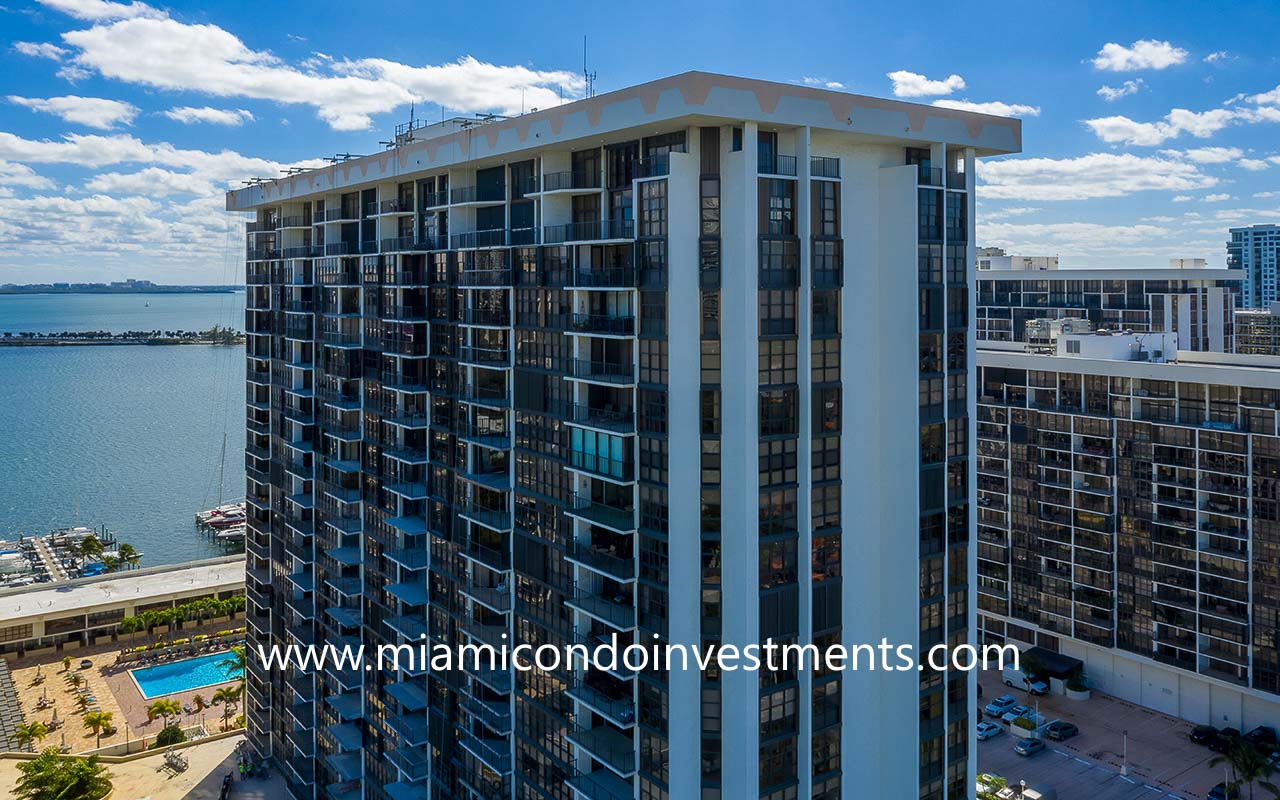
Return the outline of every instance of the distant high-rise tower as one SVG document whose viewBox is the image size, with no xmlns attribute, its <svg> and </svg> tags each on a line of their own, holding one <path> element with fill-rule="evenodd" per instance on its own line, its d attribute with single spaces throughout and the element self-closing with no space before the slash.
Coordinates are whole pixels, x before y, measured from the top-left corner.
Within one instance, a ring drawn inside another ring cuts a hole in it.
<svg viewBox="0 0 1280 800">
<path fill-rule="evenodd" d="M 255 212 L 248 233 L 248 618 L 251 644 L 514 643 L 593 644 L 605 638 L 689 645 L 756 642 L 957 644 L 970 640 L 974 619 L 972 528 L 974 182 L 974 158 L 1019 151 L 1020 122 L 986 115 L 702 73 L 689 73 L 510 119 L 456 120 L 398 131 L 393 150 L 230 192 L 228 209 Z M 555 671 L 266 671 L 249 669 L 247 718 L 253 748 L 279 762 L 295 798 L 867 798 L 901 794 L 928 800 L 967 799 L 973 783 L 973 675 L 937 672 Z"/>
<path fill-rule="evenodd" d="M 1270 304 L 1280 299 L 1277 293 L 1277 273 L 1280 268 L 1280 224 L 1258 224 L 1253 226 L 1233 228 L 1229 230 L 1231 238 L 1227 243 L 1227 264 L 1229 268 L 1243 270 L 1243 282 L 1242 305 L 1247 308 L 1269 308 Z"/>
</svg>

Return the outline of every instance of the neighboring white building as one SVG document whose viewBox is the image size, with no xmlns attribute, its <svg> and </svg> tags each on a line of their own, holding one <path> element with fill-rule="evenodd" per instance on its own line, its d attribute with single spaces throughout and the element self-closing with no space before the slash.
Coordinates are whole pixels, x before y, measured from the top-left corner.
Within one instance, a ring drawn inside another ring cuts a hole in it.
<svg viewBox="0 0 1280 800">
<path fill-rule="evenodd" d="M 1058 256 L 1020 256 L 1007 254 L 1004 249 L 993 247 L 978 248 L 977 255 L 977 270 L 982 271 L 1012 271 L 1016 270 L 1025 271 L 1036 271 L 1057 270 L 1059 261 Z"/>
<path fill-rule="evenodd" d="M 1242 305 L 1247 308 L 1265 309 L 1280 298 L 1277 292 L 1277 274 L 1280 269 L 1280 224 L 1257 224 L 1250 226 L 1229 229 L 1231 239 L 1227 243 L 1227 268 L 1242 271 Z"/>
<path fill-rule="evenodd" d="M 973 638 L 971 412 L 974 160 L 1020 150 L 1020 122 L 942 108 L 703 73 L 688 73 L 507 120 L 401 132 L 394 149 L 228 193 L 227 209 L 253 213 L 248 246 L 249 631 L 252 642 L 438 642 L 594 643 L 613 633 L 647 643 L 880 642 L 927 645 Z M 556 671 L 531 677 L 471 669 L 447 674 L 267 673 L 249 670 L 249 742 L 281 763 L 295 797 L 331 796 L 332 787 L 381 798 L 566 796 L 566 785 L 580 798 L 952 798 L 969 796 L 974 778 L 974 675 L 859 670 L 835 674 Z"/>
<path fill-rule="evenodd" d="M 1231 352 L 1234 345 L 1234 312 L 1239 291 L 1240 272 L 1195 267 L 1195 259 L 1183 259 L 1184 265 L 1176 269 L 1060 269 L 1047 272 L 1021 271 L 987 272 L 979 274 L 976 322 L 978 341 L 1026 342 L 1026 323 L 1039 318 L 1087 318 L 1099 330 L 1146 332 L 1161 331 L 1177 333 L 1180 350 Z"/>
<path fill-rule="evenodd" d="M 1039 645 L 1081 660 L 1091 685 L 1116 697 L 1196 723 L 1247 729 L 1260 725 L 1280 726 L 1280 573 L 1276 568 L 1280 546 L 1280 358 L 1178 351 L 1174 357 L 1171 334 L 1085 335 L 1060 336 L 1058 355 L 1019 352 L 1006 345 L 978 350 L 977 527 L 980 634 L 985 640 Z"/>
</svg>

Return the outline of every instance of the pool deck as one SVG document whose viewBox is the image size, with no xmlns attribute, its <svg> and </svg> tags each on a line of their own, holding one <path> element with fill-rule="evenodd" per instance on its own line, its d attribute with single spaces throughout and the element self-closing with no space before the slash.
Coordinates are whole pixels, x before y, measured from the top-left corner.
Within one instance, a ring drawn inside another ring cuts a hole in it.
<svg viewBox="0 0 1280 800">
<path fill-rule="evenodd" d="M 40 721 L 49 726 L 55 710 L 62 726 L 51 732 L 37 747 L 59 746 L 65 743 L 74 752 L 81 752 L 103 746 L 155 735 L 164 727 L 161 719 L 148 722 L 146 708 L 153 700 L 145 700 L 128 671 L 142 664 L 115 664 L 117 653 L 135 643 L 116 643 L 77 649 L 71 653 L 73 671 L 82 659 L 93 661 L 93 667 L 79 672 L 86 680 L 100 710 L 112 713 L 117 732 L 111 736 L 103 736 L 99 745 L 93 734 L 83 726 L 81 713 L 75 703 L 75 693 L 67 683 L 59 653 L 48 652 L 11 662 L 10 667 L 21 710 L 26 721 Z M 171 722 L 186 727 L 203 723 L 210 734 L 222 729 L 221 705 L 193 714 L 182 714 Z M 238 684 L 232 681 L 166 696 L 194 707 L 193 698 L 200 693 L 209 702 L 217 688 Z M 200 628 L 189 626 L 178 635 L 185 637 L 201 632 L 209 634 L 228 627 L 237 627 L 242 623 L 237 620 L 229 624 L 225 621 Z M 46 708 L 37 710 L 37 703 L 45 695 L 50 703 Z M 239 714 L 242 704 L 238 703 L 230 722 Z M 39 684 L 35 680 L 37 670 L 45 677 Z M 1 742 L 0 749 L 9 749 Z"/>
</svg>

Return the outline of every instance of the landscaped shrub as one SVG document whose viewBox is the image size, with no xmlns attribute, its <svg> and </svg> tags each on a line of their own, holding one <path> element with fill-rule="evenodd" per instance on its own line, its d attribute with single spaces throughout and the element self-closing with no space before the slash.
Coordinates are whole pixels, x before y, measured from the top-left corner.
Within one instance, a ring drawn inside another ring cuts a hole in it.
<svg viewBox="0 0 1280 800">
<path fill-rule="evenodd" d="M 1030 719 L 1026 717 L 1019 717 L 1014 720 L 1012 724 L 1022 729 L 1030 731 L 1035 729 L 1035 723 Z"/>
<path fill-rule="evenodd" d="M 186 735 L 178 725 L 169 725 L 161 730 L 157 735 L 154 743 L 150 749 L 157 749 L 169 746 L 186 741 Z"/>
</svg>

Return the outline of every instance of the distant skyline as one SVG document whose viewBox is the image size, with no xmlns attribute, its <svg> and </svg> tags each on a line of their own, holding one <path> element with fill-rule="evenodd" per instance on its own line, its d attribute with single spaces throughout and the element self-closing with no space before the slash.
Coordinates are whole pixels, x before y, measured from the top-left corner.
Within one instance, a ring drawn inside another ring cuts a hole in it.
<svg viewBox="0 0 1280 800">
<path fill-rule="evenodd" d="M 649 3 L 635 26 L 567 5 L 492 7 L 483 16 L 467 5 L 384 2 L 368 24 L 354 25 L 302 3 L 259 4 L 248 14 L 230 3 L 164 5 L 103 0 L 44 0 L 0 8 L 0 283 L 116 281 L 129 277 L 176 284 L 226 284 L 242 280 L 240 219 L 222 212 L 222 192 L 255 175 L 271 176 L 288 166 L 318 166 L 327 154 L 376 152 L 413 105 L 421 118 L 486 111 L 514 114 L 583 96 L 583 35 L 600 93 L 694 68 L 1016 116 L 1024 120 L 1024 154 L 989 160 L 979 167 L 978 243 L 1030 255 L 1060 255 L 1063 267 L 1162 267 L 1170 257 L 1202 257 L 1221 267 L 1229 226 L 1280 221 L 1280 13 L 1271 2 L 1178 3 L 983 4 L 980 11 L 951 4 L 902 3 L 892 6 Z"/>
</svg>

